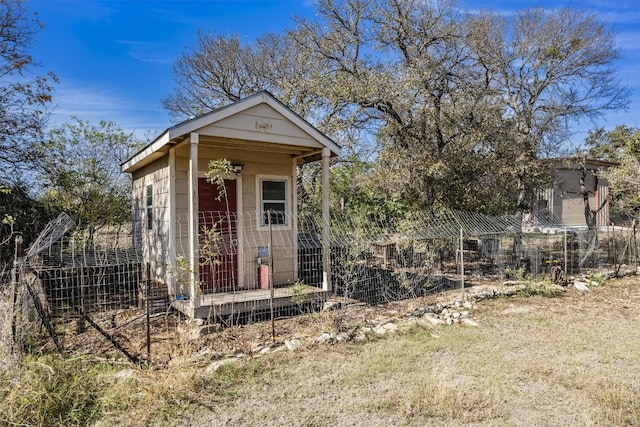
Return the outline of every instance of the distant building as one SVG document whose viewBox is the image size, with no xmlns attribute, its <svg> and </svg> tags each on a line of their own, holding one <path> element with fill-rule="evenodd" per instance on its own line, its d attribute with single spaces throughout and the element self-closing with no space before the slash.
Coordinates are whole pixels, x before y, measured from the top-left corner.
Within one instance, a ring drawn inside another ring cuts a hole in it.
<svg viewBox="0 0 640 427">
<path fill-rule="evenodd" d="M 585 207 L 583 192 L 588 192 L 589 208 L 594 214 L 597 227 L 610 225 L 610 214 L 609 185 L 603 173 L 608 169 L 619 165 L 615 162 L 577 157 L 561 157 L 548 160 L 552 163 L 552 185 L 538 193 L 532 205 L 532 212 L 536 218 L 545 218 L 551 222 L 555 222 L 570 226 L 586 226 Z M 580 186 L 584 175 L 584 190 Z"/>
</svg>

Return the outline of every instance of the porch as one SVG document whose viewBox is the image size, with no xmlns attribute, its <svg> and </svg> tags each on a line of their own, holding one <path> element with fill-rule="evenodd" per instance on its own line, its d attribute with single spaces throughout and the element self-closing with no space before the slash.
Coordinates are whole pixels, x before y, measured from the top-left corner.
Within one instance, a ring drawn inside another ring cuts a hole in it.
<svg viewBox="0 0 640 427">
<path fill-rule="evenodd" d="M 274 309 L 282 311 L 285 307 L 291 307 L 292 312 L 298 310 L 297 305 L 323 301 L 333 292 L 327 285 L 323 268 L 325 249 L 321 243 L 322 225 L 318 221 L 304 220 L 305 227 L 304 231 L 297 230 L 298 219 L 284 214 L 286 223 L 296 226 L 275 228 L 266 231 L 256 228 L 259 212 L 230 213 L 214 211 L 210 212 L 199 212 L 198 219 L 200 226 L 198 237 L 199 250 L 197 280 L 193 280 L 189 267 L 183 264 L 182 268 L 172 269 L 175 291 L 170 293 L 173 307 L 191 318 L 207 318 L 234 315 L 249 315 L 270 310 L 272 298 Z M 176 223 L 177 237 L 179 253 L 185 253 L 189 243 L 188 237 L 189 219 L 178 216 Z"/>
<path fill-rule="evenodd" d="M 234 315 L 258 315 L 270 310 L 272 300 L 274 310 L 279 312 L 287 308 L 295 309 L 299 305 L 322 303 L 330 296 L 331 292 L 325 291 L 318 287 L 306 285 L 302 285 L 293 290 L 293 286 L 277 287 L 273 289 L 273 295 L 271 289 L 244 290 L 232 292 L 202 294 L 199 298 L 199 304 L 193 310 L 193 318 L 214 320 L 219 317 L 224 317 Z M 173 300 L 172 307 L 183 313 L 191 313 L 192 307 L 190 300 Z"/>
</svg>

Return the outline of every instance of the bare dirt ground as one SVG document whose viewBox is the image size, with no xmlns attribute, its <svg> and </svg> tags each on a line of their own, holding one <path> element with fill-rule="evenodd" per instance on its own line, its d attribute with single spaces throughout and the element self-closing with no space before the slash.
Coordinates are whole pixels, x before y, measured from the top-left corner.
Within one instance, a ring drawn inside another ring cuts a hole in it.
<svg viewBox="0 0 640 427">
<path fill-rule="evenodd" d="M 366 425 L 423 426 L 548 426 L 569 425 L 592 426 L 640 426 L 640 288 L 637 276 L 614 280 L 583 293 L 572 287 L 558 297 L 524 296 L 500 297 L 477 302 L 467 311 L 478 327 L 459 324 L 435 326 L 427 323 L 410 321 L 412 312 L 429 304 L 461 298 L 456 291 L 374 307 L 352 306 L 344 309 L 276 321 L 276 342 L 272 342 L 270 321 L 230 328 L 193 340 L 177 332 L 178 320 L 173 316 L 153 318 L 152 360 L 158 368 L 153 375 L 161 376 L 185 364 L 195 371 L 198 386 L 181 398 L 169 418 L 145 417 L 143 424 L 190 426 L 213 425 L 273 425 L 343 426 Z M 382 335 L 368 333 L 365 341 L 318 342 L 321 334 L 341 331 L 354 336 L 354 331 L 392 321 L 399 329 Z M 64 339 L 68 349 L 100 343 L 94 331 Z M 145 340 L 125 328 L 120 332 L 130 347 L 143 352 Z M 101 425 L 129 425 L 133 419 L 115 418 Z M 103 357 L 116 357 L 109 343 L 102 341 Z M 298 350 L 291 351 L 283 344 L 285 340 L 299 340 Z M 210 365 L 220 360 L 233 361 L 215 370 Z"/>
</svg>

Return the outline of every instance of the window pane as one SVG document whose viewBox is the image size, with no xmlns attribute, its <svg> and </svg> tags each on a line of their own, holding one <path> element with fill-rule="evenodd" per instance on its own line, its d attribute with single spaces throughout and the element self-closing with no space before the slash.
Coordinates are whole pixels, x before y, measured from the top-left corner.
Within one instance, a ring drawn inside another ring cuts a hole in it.
<svg viewBox="0 0 640 427">
<path fill-rule="evenodd" d="M 147 228 L 152 230 L 153 226 L 153 186 L 149 184 L 146 188 L 146 202 L 147 224 Z"/>
<path fill-rule="evenodd" d="M 262 183 L 262 200 L 286 200 L 286 187 L 284 181 L 271 181 L 264 180 Z"/>
<path fill-rule="evenodd" d="M 286 225 L 285 207 L 285 203 L 263 203 L 264 212 L 263 219 L 265 225 L 269 224 L 268 214 L 271 213 L 271 224 L 276 225 Z"/>
</svg>

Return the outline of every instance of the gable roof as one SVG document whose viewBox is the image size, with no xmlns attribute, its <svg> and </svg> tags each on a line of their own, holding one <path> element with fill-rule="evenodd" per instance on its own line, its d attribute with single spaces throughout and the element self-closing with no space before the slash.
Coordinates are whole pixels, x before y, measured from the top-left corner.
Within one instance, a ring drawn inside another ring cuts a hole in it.
<svg viewBox="0 0 640 427">
<path fill-rule="evenodd" d="M 127 160 L 121 166 L 123 172 L 133 172 L 148 163 L 165 155 L 169 149 L 186 139 L 192 133 L 204 128 L 213 126 L 217 123 L 265 103 L 305 134 L 315 141 L 321 147 L 329 149 L 332 157 L 340 155 L 341 147 L 278 100 L 270 93 L 265 90 L 256 94 L 220 108 L 198 117 L 185 121 L 167 129 L 153 141 Z M 289 142 L 288 146 L 297 144 Z"/>
</svg>

